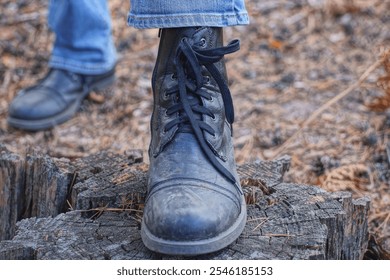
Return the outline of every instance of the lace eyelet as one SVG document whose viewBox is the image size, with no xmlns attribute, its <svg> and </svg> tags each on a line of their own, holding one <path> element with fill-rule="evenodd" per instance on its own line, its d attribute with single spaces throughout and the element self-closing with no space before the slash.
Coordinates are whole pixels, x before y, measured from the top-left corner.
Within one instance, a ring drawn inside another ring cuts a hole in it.
<svg viewBox="0 0 390 280">
<path fill-rule="evenodd" d="M 205 80 L 205 84 L 210 84 L 210 77 L 208 76 L 204 76 Z"/>
<path fill-rule="evenodd" d="M 214 99 L 212 95 L 208 100 L 211 104 L 212 103 L 214 102 Z"/>
<path fill-rule="evenodd" d="M 205 38 L 201 38 L 200 41 L 201 44 L 200 47 L 205 48 L 207 44 L 207 43 Z"/>
<path fill-rule="evenodd" d="M 214 122 L 216 119 L 216 115 L 214 113 L 212 117 L 211 115 L 211 118 Z"/>
<path fill-rule="evenodd" d="M 172 73 L 170 77 L 172 81 L 176 81 L 177 80 L 177 76 L 173 73 L 173 75 Z"/>
<path fill-rule="evenodd" d="M 168 98 L 167 92 L 165 90 L 162 95 L 163 100 L 167 100 Z"/>
</svg>

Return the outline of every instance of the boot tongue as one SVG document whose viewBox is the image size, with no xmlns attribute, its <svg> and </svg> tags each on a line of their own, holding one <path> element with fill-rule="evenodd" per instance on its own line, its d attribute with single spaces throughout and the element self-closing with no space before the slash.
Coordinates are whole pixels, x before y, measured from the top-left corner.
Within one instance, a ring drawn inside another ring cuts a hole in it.
<svg viewBox="0 0 390 280">
<path fill-rule="evenodd" d="M 178 131 L 176 132 L 189 133 L 194 134 L 194 131 L 189 121 L 188 121 L 181 123 L 178 127 Z M 195 113 L 194 114 L 196 120 L 201 120 L 201 114 Z M 195 99 L 199 99 L 198 98 L 191 96 L 188 99 L 190 102 Z M 182 113 L 181 117 L 182 117 L 186 118 L 185 114 Z"/>
<path fill-rule="evenodd" d="M 184 122 L 180 124 L 179 123 L 178 132 L 190 133 L 194 133 L 193 129 L 188 119 L 188 117 L 185 112 L 186 111 L 181 111 L 180 116 L 180 117 L 185 118 L 188 120 Z M 188 103 L 192 106 L 203 106 L 203 103 L 199 95 L 198 95 L 191 91 L 187 91 L 187 99 Z M 196 80 L 195 75 L 192 70 L 187 64 L 185 67 L 187 79 L 188 82 L 194 85 L 196 84 Z M 195 120 L 200 121 L 198 120 L 202 120 L 202 116 L 201 114 L 196 112 L 197 111 L 193 111 Z"/>
<path fill-rule="evenodd" d="M 184 58 L 183 53 L 180 56 L 176 58 L 178 63 L 180 63 L 183 67 L 187 83 L 193 87 L 193 90 L 187 90 L 187 102 L 192 106 L 203 106 L 203 103 L 199 95 L 194 93 L 202 87 L 203 83 L 199 84 L 196 79 L 203 81 L 203 77 L 196 77 L 201 73 L 196 73 L 193 66 L 189 61 L 188 58 Z M 202 46 L 202 37 L 207 30 L 203 27 L 197 27 L 195 28 L 191 28 L 183 29 L 180 35 L 181 39 L 186 38 L 187 42 L 191 45 L 191 48 L 195 47 L 196 48 Z M 194 131 L 186 113 L 183 109 L 180 113 L 180 117 L 187 120 L 179 124 L 178 132 L 189 133 L 195 134 Z M 194 110 L 193 112 L 193 118 L 197 121 L 202 120 L 202 115 Z M 197 63 L 196 67 L 202 67 Z M 183 102 L 183 100 L 179 100 L 179 102 Z"/>
</svg>

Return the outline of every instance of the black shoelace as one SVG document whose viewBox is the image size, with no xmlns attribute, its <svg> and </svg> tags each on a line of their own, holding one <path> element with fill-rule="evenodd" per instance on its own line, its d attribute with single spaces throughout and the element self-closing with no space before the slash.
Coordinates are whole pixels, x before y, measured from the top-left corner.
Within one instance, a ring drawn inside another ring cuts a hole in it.
<svg viewBox="0 0 390 280">
<path fill-rule="evenodd" d="M 190 44 L 187 38 L 183 38 L 179 44 L 174 63 L 176 67 L 178 84 L 167 91 L 166 95 L 177 95 L 178 102 L 166 110 L 168 115 L 179 113 L 177 118 L 168 123 L 164 128 L 166 131 L 177 125 L 185 128 L 189 126 L 198 141 L 201 148 L 214 167 L 240 190 L 234 176 L 219 162 L 204 138 L 203 130 L 214 136 L 215 132 L 213 128 L 197 116 L 204 114 L 214 118 L 214 114 L 207 108 L 201 105 L 200 97 L 211 100 L 211 94 L 201 88 L 207 82 L 207 78 L 202 75 L 202 65 L 206 68 L 217 84 L 221 93 L 224 105 L 226 118 L 229 124 L 232 125 L 234 118 L 234 109 L 231 94 L 227 84 L 218 69 L 214 64 L 222 59 L 225 55 L 239 50 L 239 41 L 235 40 L 231 42 L 226 46 L 222 47 L 205 49 L 200 46 Z"/>
</svg>

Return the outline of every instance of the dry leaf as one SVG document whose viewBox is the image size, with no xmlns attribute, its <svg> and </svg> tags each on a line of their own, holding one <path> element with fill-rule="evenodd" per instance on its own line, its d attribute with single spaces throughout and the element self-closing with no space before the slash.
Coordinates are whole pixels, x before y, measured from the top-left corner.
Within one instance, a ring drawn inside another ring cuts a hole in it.
<svg viewBox="0 0 390 280">
<path fill-rule="evenodd" d="M 273 49 L 278 49 L 278 50 L 282 49 L 283 45 L 283 42 L 272 38 L 269 41 L 269 47 Z"/>
<path fill-rule="evenodd" d="M 102 95 L 100 95 L 94 92 L 92 92 L 88 95 L 88 99 L 96 103 L 100 104 L 104 103 L 105 99 L 106 98 Z"/>
</svg>

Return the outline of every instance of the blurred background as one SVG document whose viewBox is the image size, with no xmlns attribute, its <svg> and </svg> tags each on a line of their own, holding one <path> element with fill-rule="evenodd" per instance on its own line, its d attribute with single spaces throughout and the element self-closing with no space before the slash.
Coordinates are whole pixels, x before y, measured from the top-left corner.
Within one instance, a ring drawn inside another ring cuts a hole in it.
<svg viewBox="0 0 390 280">
<path fill-rule="evenodd" d="M 241 50 L 226 57 L 230 86 L 234 100 L 236 116 L 234 131 L 236 159 L 239 164 L 250 161 L 269 160 L 285 155 L 291 156 L 291 167 L 286 176 L 285 181 L 317 185 L 329 191 L 351 191 L 355 197 L 369 196 L 371 200 L 370 221 L 369 228 L 375 244 L 385 250 L 390 251 L 390 43 L 390 0 L 255 0 L 246 2 L 251 22 L 248 26 L 225 28 L 225 42 L 237 38 L 241 39 Z M 55 157 L 79 158 L 104 150 L 122 153 L 130 149 L 143 149 L 146 161 L 149 141 L 149 122 L 153 103 L 150 82 L 158 47 L 158 30 L 137 30 L 126 25 L 126 18 L 130 3 L 126 0 L 110 0 L 115 42 L 120 58 L 117 68 L 117 83 L 105 92 L 93 92 L 84 103 L 81 110 L 74 119 L 51 130 L 33 133 L 12 129 L 6 123 L 8 104 L 19 90 L 34 83 L 45 75 L 53 38 L 46 21 L 48 0 L 26 0 L 10 1 L 0 0 L 0 143 L 12 151 L 22 153 L 32 147 Z"/>
</svg>

